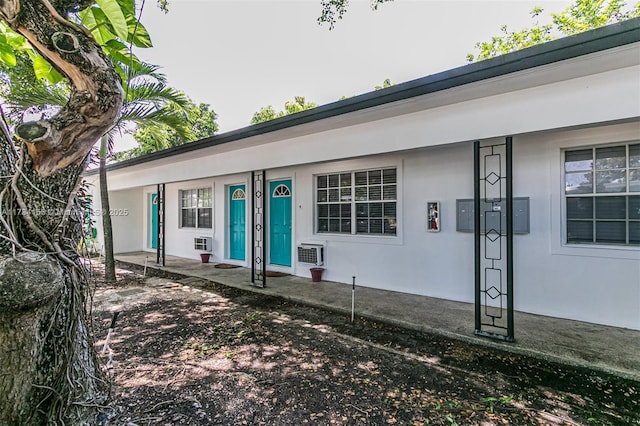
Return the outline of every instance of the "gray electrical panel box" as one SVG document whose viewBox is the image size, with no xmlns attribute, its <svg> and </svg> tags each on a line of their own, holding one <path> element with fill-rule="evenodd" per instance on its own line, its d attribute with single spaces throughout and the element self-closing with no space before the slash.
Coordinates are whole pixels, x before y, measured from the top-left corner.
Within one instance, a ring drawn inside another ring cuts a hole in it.
<svg viewBox="0 0 640 426">
<path fill-rule="evenodd" d="M 506 200 L 493 201 L 481 199 L 481 233 L 485 233 L 487 229 L 493 229 L 497 232 L 502 233 L 506 233 Z M 513 197 L 513 230 L 514 234 L 528 234 L 530 231 L 529 208 L 529 197 Z M 458 199 L 456 202 L 456 212 L 457 214 L 456 227 L 457 232 L 474 232 L 474 199 Z"/>
</svg>

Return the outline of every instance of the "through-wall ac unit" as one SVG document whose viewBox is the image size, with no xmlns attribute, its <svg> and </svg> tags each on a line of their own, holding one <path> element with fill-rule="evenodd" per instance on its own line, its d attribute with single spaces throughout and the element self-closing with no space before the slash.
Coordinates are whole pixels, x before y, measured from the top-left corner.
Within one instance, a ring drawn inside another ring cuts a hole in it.
<svg viewBox="0 0 640 426">
<path fill-rule="evenodd" d="M 323 265 L 324 261 L 324 246 L 320 244 L 309 244 L 303 243 L 297 247 L 298 262 L 303 263 L 317 265 Z"/>
<path fill-rule="evenodd" d="M 208 252 L 212 250 L 212 237 L 195 237 L 194 240 L 194 249 L 197 250 L 206 251 Z"/>
</svg>

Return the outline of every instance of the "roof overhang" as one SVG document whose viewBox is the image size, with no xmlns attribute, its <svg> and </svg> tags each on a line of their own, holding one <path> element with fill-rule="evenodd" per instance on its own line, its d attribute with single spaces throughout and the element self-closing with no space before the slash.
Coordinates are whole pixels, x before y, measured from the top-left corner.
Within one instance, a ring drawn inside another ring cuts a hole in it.
<svg viewBox="0 0 640 426">
<path fill-rule="evenodd" d="M 482 83 L 519 73 L 522 77 L 519 84 L 515 78 L 506 84 L 493 84 L 493 90 L 517 90 L 527 84 L 536 84 L 532 75 L 542 67 L 616 49 L 637 49 L 639 54 L 634 58 L 632 54 L 624 56 L 637 64 L 640 53 L 637 46 L 628 46 L 640 42 L 640 17 L 630 20 L 528 48 L 491 59 L 463 66 L 343 100 L 320 106 L 316 108 L 247 127 L 227 132 L 208 138 L 109 165 L 108 170 L 116 170 L 177 157 L 199 156 L 199 150 L 215 148 L 226 150 L 249 146 L 253 143 L 263 143 L 341 127 L 412 112 L 446 102 L 454 102 L 458 99 L 492 95 L 485 89 L 479 89 Z M 573 77 L 581 73 L 585 75 L 598 70 L 582 66 L 577 61 Z M 626 65 L 600 61 L 608 67 L 617 67 Z M 88 170 L 87 174 L 95 174 L 98 170 Z M 466 86 L 464 90 L 459 90 L 462 86 Z M 233 146 L 224 146 L 233 142 Z"/>
</svg>

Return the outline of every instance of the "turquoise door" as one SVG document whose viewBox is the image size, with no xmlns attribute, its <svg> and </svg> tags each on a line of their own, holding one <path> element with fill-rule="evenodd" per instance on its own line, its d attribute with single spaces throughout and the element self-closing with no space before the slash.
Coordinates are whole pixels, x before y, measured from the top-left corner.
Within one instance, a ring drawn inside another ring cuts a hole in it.
<svg viewBox="0 0 640 426">
<path fill-rule="evenodd" d="M 292 230 L 292 209 L 291 186 L 291 180 L 270 181 L 270 201 L 269 205 L 270 231 L 268 241 L 270 249 L 270 263 L 278 265 L 291 266 L 292 242 L 291 236 Z"/>
<path fill-rule="evenodd" d="M 229 206 L 229 257 L 232 259 L 245 260 L 245 219 L 246 215 L 245 210 L 246 194 L 244 185 L 229 186 L 229 195 L 230 199 Z"/>
<path fill-rule="evenodd" d="M 156 193 L 152 193 L 150 197 L 150 201 L 151 209 L 150 207 L 151 215 L 150 221 L 151 225 L 150 229 L 151 237 L 151 249 L 157 249 L 158 231 L 158 198 Z"/>
</svg>

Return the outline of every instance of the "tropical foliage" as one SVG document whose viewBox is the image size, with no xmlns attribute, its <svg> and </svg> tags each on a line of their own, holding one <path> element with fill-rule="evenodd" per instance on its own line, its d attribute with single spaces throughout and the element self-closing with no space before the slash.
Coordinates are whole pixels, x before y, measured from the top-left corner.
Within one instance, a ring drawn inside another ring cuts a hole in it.
<svg viewBox="0 0 640 426">
<path fill-rule="evenodd" d="M 320 25 L 328 24 L 330 29 L 333 29 L 338 20 L 342 20 L 348 9 L 349 4 L 349 0 L 321 0 L 321 15 L 317 20 Z M 392 0 L 370 0 L 370 3 L 372 10 L 377 10 L 380 5 L 387 2 L 394 1 Z"/>
<path fill-rule="evenodd" d="M 168 86 L 165 76 L 160 73 L 157 66 L 141 62 L 131 51 L 131 47 L 152 47 L 148 32 L 135 16 L 134 0 L 102 0 L 72 15 L 73 20 L 86 27 L 112 61 L 123 82 L 124 97 L 122 111 L 109 137 L 112 142 L 118 134 L 133 133 L 140 146 L 118 157 L 125 158 L 151 152 L 213 135 L 217 128 L 215 112 L 206 104 L 196 105 L 184 94 Z M 0 22 L 0 79 L 3 83 L 0 94 L 5 101 L 6 113 L 12 123 L 17 124 L 23 121 L 25 114 L 49 118 L 67 102 L 70 89 L 68 82 L 19 35 Z"/>
<path fill-rule="evenodd" d="M 4 120 L 0 121 L 0 160 L 3 220 L 0 229 L 0 259 L 5 266 L 0 272 L 2 299 L 0 338 L 0 362 L 8 379 L 0 381 L 0 424 L 89 424 L 107 397 L 105 382 L 95 359 L 87 314 L 90 288 L 77 250 L 81 235 L 79 183 L 89 153 L 97 139 L 101 139 L 101 166 L 105 164 L 109 139 L 129 123 L 171 127 L 177 137 L 188 139 L 192 130 L 185 120 L 189 99 L 183 94 L 168 87 L 157 67 L 142 63 L 131 51 L 133 47 L 151 47 L 150 37 L 136 16 L 139 11 L 134 0 L 52 1 L 7 0 L 0 2 L 0 77 L 4 83 L 1 89 L 9 124 L 14 126 L 14 136 Z M 101 192 L 106 193 L 106 179 L 101 178 Z M 11 214 L 18 206 L 22 214 Z M 10 263 L 13 276 L 6 275 Z M 102 204 L 108 218 L 108 205 Z"/>
<path fill-rule="evenodd" d="M 146 31 L 132 16 L 128 15 L 129 26 L 136 34 L 117 34 L 103 28 L 107 13 L 118 21 L 118 13 L 104 1 L 101 6 L 107 6 L 106 11 L 94 5 L 78 13 L 83 24 L 93 30 L 92 35 L 106 46 L 105 52 L 112 62 L 121 78 L 124 96 L 119 116 L 111 129 L 103 136 L 97 153 L 100 161 L 100 179 L 102 212 L 109 212 L 109 203 L 106 176 L 103 169 L 111 156 L 115 138 L 142 129 L 150 136 L 145 141 L 147 149 L 135 150 L 131 154 L 139 154 L 163 148 L 170 144 L 176 145 L 191 140 L 195 137 L 192 124 L 187 120 L 187 107 L 191 107 L 192 116 L 194 107 L 183 93 L 169 87 L 165 76 L 159 72 L 158 66 L 140 62 L 117 37 L 126 37 L 132 44 L 136 39 L 139 47 L 151 47 L 151 41 Z M 38 113 L 43 117 L 50 117 L 65 105 L 71 91 L 66 79 L 58 80 L 57 73 L 45 75 L 33 65 L 38 56 L 27 49 L 15 55 L 16 66 L 0 65 L 1 75 L 7 84 L 3 94 L 7 100 L 9 117 L 16 124 L 22 121 L 22 112 Z M 115 280 L 115 265 L 112 252 L 111 219 L 108 215 L 103 215 L 103 227 L 105 262 L 105 280 L 111 282 Z M 128 3 L 129 12 L 133 11 Z M 208 135 L 213 134 L 213 128 Z M 191 118 L 195 121 L 200 118 Z"/>
<path fill-rule="evenodd" d="M 12 134 L 4 120 L 0 122 L 0 166 L 2 183 L 0 240 L 2 308 L 0 312 L 0 360 L 5 378 L 0 381 L 0 424 L 83 424 L 92 422 L 107 396 L 107 388 L 95 359 L 88 311 L 90 288 L 78 250 L 83 218 L 80 181 L 90 151 L 97 140 L 114 128 L 122 113 L 127 91 L 121 85 L 130 71 L 142 66 L 131 52 L 131 46 L 150 47 L 149 35 L 137 19 L 134 0 L 56 1 L 2 0 L 0 4 L 0 61 L 2 65 L 3 95 L 9 98 L 17 114 L 20 100 L 36 105 L 36 118 L 20 115 Z"/>
<path fill-rule="evenodd" d="M 297 113 L 306 110 L 312 109 L 317 107 L 317 104 L 313 102 L 307 102 L 304 96 L 296 96 L 293 101 L 287 101 L 284 106 L 286 109 L 276 112 L 273 106 L 269 105 L 260 109 L 259 111 L 255 112 L 251 120 L 251 124 L 256 124 L 277 118 Z"/>
<path fill-rule="evenodd" d="M 551 13 L 551 23 L 541 24 L 540 20 L 543 16 L 544 9 L 536 6 L 530 13 L 535 22 L 531 28 L 524 28 L 519 31 L 510 31 L 505 24 L 500 29 L 501 35 L 492 37 L 490 41 L 476 43 L 477 54 L 468 54 L 466 59 L 470 62 L 484 60 L 562 37 L 569 36 L 621 21 L 640 16 L 640 1 L 628 8 L 623 0 L 577 0 L 562 12 L 557 14 Z"/>
<path fill-rule="evenodd" d="M 396 84 L 392 82 L 391 79 L 388 78 L 384 80 L 381 85 L 377 85 L 373 88 L 377 91 L 377 90 L 381 90 L 395 85 Z"/>
<path fill-rule="evenodd" d="M 251 124 L 257 124 L 310 109 L 315 108 L 319 105 L 313 102 L 307 102 L 303 96 L 296 96 L 293 101 L 287 101 L 284 106 L 285 106 L 284 110 L 276 111 L 272 105 L 269 105 L 260 109 L 259 111 L 255 112 L 251 120 Z M 395 85 L 390 78 L 386 78 L 381 84 L 374 87 L 374 90 L 381 90 Z M 344 100 L 354 96 L 343 96 L 338 100 Z"/>
<path fill-rule="evenodd" d="M 99 0 L 83 9 L 74 11 L 67 16 L 69 20 L 87 29 L 95 40 L 112 60 L 116 70 L 124 81 L 126 77 L 125 65 L 131 68 L 136 68 L 140 65 L 140 61 L 132 52 L 132 47 L 147 48 L 152 46 L 149 34 L 144 26 L 136 17 L 135 0 Z M 32 64 L 35 76 L 53 85 L 60 83 L 64 80 L 61 74 L 29 44 L 26 39 L 9 28 L 4 22 L 0 22 L 0 61 L 6 66 L 17 66 L 20 55 L 26 55 Z"/>
<path fill-rule="evenodd" d="M 118 161 L 131 158 L 176 146 L 193 141 L 203 139 L 211 136 L 218 131 L 217 116 L 207 103 L 195 104 L 191 99 L 187 98 L 185 105 L 169 104 L 164 109 L 169 112 L 174 112 L 180 116 L 180 127 L 176 127 L 169 124 L 138 126 L 133 135 L 138 147 L 125 151 L 115 153 L 112 158 Z"/>
</svg>

